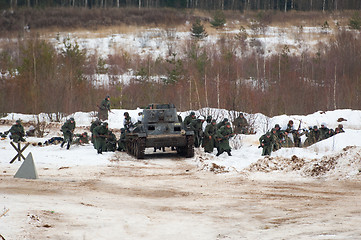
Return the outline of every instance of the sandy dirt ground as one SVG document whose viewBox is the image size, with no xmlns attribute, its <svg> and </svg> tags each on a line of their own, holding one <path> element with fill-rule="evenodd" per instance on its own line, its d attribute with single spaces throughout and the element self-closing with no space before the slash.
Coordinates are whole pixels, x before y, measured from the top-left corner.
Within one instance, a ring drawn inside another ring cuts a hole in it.
<svg viewBox="0 0 361 240">
<path fill-rule="evenodd" d="M 329 181 L 313 179 L 298 179 L 280 178 L 276 180 L 253 179 L 242 174 L 216 174 L 202 170 L 191 160 L 165 154 L 154 154 L 143 160 L 137 160 L 124 153 L 117 153 L 107 166 L 83 166 L 38 168 L 39 180 L 13 179 L 15 172 L 5 168 L 0 173 L 0 214 L 8 208 L 8 213 L 0 218 L 0 234 L 7 240 L 30 239 L 161 239 L 203 239 L 207 240 L 230 239 L 361 239 L 361 181 Z"/>
</svg>

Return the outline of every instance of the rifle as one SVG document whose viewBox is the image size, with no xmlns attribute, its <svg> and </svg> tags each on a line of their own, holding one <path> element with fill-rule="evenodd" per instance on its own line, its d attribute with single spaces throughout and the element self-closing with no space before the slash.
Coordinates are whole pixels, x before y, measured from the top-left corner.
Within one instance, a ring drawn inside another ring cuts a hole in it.
<svg viewBox="0 0 361 240">
<path fill-rule="evenodd" d="M 216 138 L 217 141 L 226 140 L 224 139 L 229 139 L 234 136 L 234 133 L 230 133 L 232 134 L 229 134 L 225 136 Z"/>
<path fill-rule="evenodd" d="M 300 130 L 302 121 L 301 119 L 298 127 L 297 132 Z"/>
</svg>

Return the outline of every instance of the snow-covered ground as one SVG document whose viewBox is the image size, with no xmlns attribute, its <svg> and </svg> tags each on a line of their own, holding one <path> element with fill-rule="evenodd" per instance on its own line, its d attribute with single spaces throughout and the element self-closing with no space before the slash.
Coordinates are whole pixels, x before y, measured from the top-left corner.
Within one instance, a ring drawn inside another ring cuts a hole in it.
<svg viewBox="0 0 361 240">
<path fill-rule="evenodd" d="M 0 233 L 6 239 L 149 239 L 281 239 L 360 239 L 359 227 L 361 223 L 359 199 L 361 192 L 359 184 L 361 173 L 361 111 L 351 110 L 337 110 L 328 112 L 318 112 L 305 116 L 278 116 L 269 118 L 261 114 L 252 115 L 245 113 L 246 117 L 255 119 L 254 127 L 258 133 L 251 135 L 239 135 L 232 140 L 232 157 L 226 154 L 216 157 L 216 150 L 213 154 L 204 153 L 203 149 L 196 149 L 194 157 L 189 159 L 181 158 L 171 151 L 153 153 L 149 148 L 145 159 L 139 160 L 123 152 L 106 152 L 99 156 L 91 145 L 79 146 L 73 144 L 69 151 L 56 145 L 39 147 L 35 144 L 60 135 L 60 123 L 50 123 L 42 113 L 39 117 L 48 123 L 45 138 L 26 138 L 32 144 L 23 152 L 26 157 L 31 151 L 39 176 L 37 180 L 18 179 L 13 177 L 22 163 L 16 160 L 13 164 L 8 163 L 16 154 L 8 139 L 0 140 Z M 339 118 L 343 118 L 344 132 L 306 148 L 284 148 L 267 157 L 262 157 L 258 139 L 263 133 L 277 123 L 284 127 L 291 118 L 297 124 L 302 119 L 302 128 L 323 123 L 332 128 L 337 127 Z M 109 126 L 119 135 L 124 112 L 128 111 L 135 120 L 140 109 L 133 110 L 113 109 L 109 119 Z M 18 119 L 22 120 L 27 131 L 30 122 L 34 121 L 34 116 L 13 113 L 1 119 L 0 133 L 6 130 Z M 78 112 L 72 115 L 77 123 L 77 134 L 87 130 L 94 114 Z M 213 109 L 201 109 L 195 113 L 210 111 L 219 119 L 226 117 L 232 119 L 229 111 Z M 182 112 L 182 117 L 186 116 L 189 112 Z"/>
</svg>

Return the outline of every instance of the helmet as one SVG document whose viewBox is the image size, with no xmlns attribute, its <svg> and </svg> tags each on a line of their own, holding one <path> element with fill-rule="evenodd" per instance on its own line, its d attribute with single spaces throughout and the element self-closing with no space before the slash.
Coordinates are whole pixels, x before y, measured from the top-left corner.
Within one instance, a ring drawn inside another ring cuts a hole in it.
<svg viewBox="0 0 361 240">
<path fill-rule="evenodd" d="M 275 124 L 275 127 L 273 128 L 280 128 L 280 125 L 279 124 Z"/>
<path fill-rule="evenodd" d="M 313 129 L 317 129 L 319 128 L 315 125 L 314 127 L 313 125 Z"/>
<path fill-rule="evenodd" d="M 240 112 L 239 116 L 243 116 L 243 114 L 244 113 Z"/>
<path fill-rule="evenodd" d="M 272 128 L 271 131 L 271 132 L 276 131 L 277 131 L 276 128 Z"/>
<path fill-rule="evenodd" d="M 228 122 L 228 118 L 224 118 L 223 122 L 224 120 L 224 122 Z"/>
<path fill-rule="evenodd" d="M 108 126 L 108 123 L 107 122 L 103 122 L 103 126 Z"/>
<path fill-rule="evenodd" d="M 339 123 L 338 128 L 342 129 L 343 128 L 343 124 L 340 124 Z"/>
<path fill-rule="evenodd" d="M 72 117 L 68 120 L 72 121 L 75 121 L 74 117 Z"/>
<path fill-rule="evenodd" d="M 190 114 L 192 116 L 196 115 L 194 114 L 196 113 L 192 111 Z"/>
<path fill-rule="evenodd" d="M 216 123 L 216 120 L 214 119 L 210 122 L 215 123 Z"/>
<path fill-rule="evenodd" d="M 289 120 L 289 124 L 293 124 L 293 121 L 291 120 Z"/>
<path fill-rule="evenodd" d="M 326 123 L 322 122 L 324 123 L 321 123 L 321 127 L 322 126 L 326 127 L 327 126 Z"/>
<path fill-rule="evenodd" d="M 15 121 L 17 122 L 15 123 L 20 124 L 21 122 L 21 120 L 19 119 Z"/>
<path fill-rule="evenodd" d="M 108 94 L 105 99 L 111 98 L 110 97 Z"/>
<path fill-rule="evenodd" d="M 213 116 L 209 115 L 208 114 L 207 119 L 212 119 L 212 117 Z"/>
<path fill-rule="evenodd" d="M 129 113 L 128 112 L 124 112 L 124 116 L 129 116 Z"/>
</svg>

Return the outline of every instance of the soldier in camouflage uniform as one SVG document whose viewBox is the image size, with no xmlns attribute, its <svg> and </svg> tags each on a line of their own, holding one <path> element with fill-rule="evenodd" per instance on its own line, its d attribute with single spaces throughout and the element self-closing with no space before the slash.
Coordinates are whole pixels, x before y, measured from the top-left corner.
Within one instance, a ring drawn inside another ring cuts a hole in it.
<svg viewBox="0 0 361 240">
<path fill-rule="evenodd" d="M 73 117 L 72 117 L 64 123 L 61 128 L 61 130 L 63 133 L 64 139 L 61 145 L 62 148 L 66 142 L 67 144 L 67 149 L 69 149 L 73 139 L 75 126 L 75 121 Z"/>
<path fill-rule="evenodd" d="M 314 126 L 306 135 L 307 137 L 304 144 L 305 146 L 309 146 L 319 141 L 320 139 L 320 132 L 317 126 Z"/>
<path fill-rule="evenodd" d="M 106 96 L 106 98 L 102 100 L 102 101 L 98 107 L 99 107 L 98 116 L 99 119 L 104 121 L 107 120 L 108 120 L 108 111 L 110 111 L 110 96 Z"/>
<path fill-rule="evenodd" d="M 216 156 L 218 156 L 224 152 L 227 152 L 228 155 L 231 156 L 231 148 L 229 144 L 229 140 L 234 134 L 231 127 L 229 122 L 226 123 L 226 124 L 216 131 L 216 139 L 218 142 L 217 151 L 218 149 Z"/>
<path fill-rule="evenodd" d="M 336 126 L 334 133 L 336 134 L 345 132 L 343 129 L 343 125 L 341 124 L 339 124 L 337 128 Z"/>
<path fill-rule="evenodd" d="M 277 131 L 276 127 L 275 129 L 274 127 L 271 131 L 271 137 L 273 144 L 272 151 L 276 151 L 280 149 L 281 147 L 281 139 L 280 141 Z"/>
<path fill-rule="evenodd" d="M 322 123 L 320 129 L 319 127 L 320 135 L 320 139 L 319 139 L 320 141 L 326 139 L 330 137 L 329 134 L 329 129 L 327 128 L 325 123 Z"/>
<path fill-rule="evenodd" d="M 21 120 L 17 120 L 16 123 L 17 124 L 12 125 L 12 126 L 9 131 L 11 134 L 10 138 L 16 143 L 21 142 L 19 141 L 25 142 L 24 136 L 25 136 L 24 128 L 23 127 L 21 123 Z"/>
<path fill-rule="evenodd" d="M 263 135 L 259 138 L 260 146 L 261 147 L 263 148 L 262 155 L 262 156 L 266 156 L 266 155 L 270 156 L 272 151 L 273 151 L 273 147 L 274 145 L 272 137 L 270 132 L 267 132 L 267 133 Z"/>
<path fill-rule="evenodd" d="M 210 153 L 212 153 L 215 146 L 215 136 L 217 131 L 216 124 L 216 120 L 212 120 L 206 127 L 204 133 L 203 144 L 205 152 Z"/>
<path fill-rule="evenodd" d="M 291 138 L 288 135 L 290 134 L 286 131 L 281 131 L 282 135 L 281 133 L 281 147 L 289 148 L 294 147 L 294 144 Z"/>
</svg>

